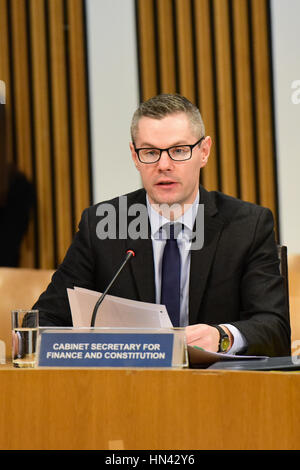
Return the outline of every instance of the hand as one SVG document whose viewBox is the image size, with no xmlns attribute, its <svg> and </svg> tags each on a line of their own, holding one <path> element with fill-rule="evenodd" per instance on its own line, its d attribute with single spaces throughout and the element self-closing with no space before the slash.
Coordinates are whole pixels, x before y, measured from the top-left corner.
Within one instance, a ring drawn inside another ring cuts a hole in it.
<svg viewBox="0 0 300 470">
<path fill-rule="evenodd" d="M 186 334 L 187 344 L 193 346 L 197 346 L 202 348 L 208 351 L 214 352 L 218 352 L 219 336 L 220 336 L 218 330 L 215 328 L 206 324 L 195 324 L 197 325 L 186 326 Z"/>
<path fill-rule="evenodd" d="M 202 348 L 208 351 L 214 352 L 218 352 L 219 345 L 220 335 L 218 331 L 215 327 L 210 326 L 206 324 L 197 324 L 195 325 L 191 325 L 186 327 L 186 334 L 187 344 L 193 346 L 197 346 Z M 232 335 L 227 328 L 222 325 L 222 327 L 229 336 L 230 340 L 230 348 L 233 342 L 233 338 Z"/>
</svg>

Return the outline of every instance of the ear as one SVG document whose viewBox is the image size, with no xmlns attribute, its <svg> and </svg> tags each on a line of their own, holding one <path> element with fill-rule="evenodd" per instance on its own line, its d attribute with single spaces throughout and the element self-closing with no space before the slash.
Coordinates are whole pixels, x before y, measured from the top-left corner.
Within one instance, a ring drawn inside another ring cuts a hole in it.
<svg viewBox="0 0 300 470">
<path fill-rule="evenodd" d="M 210 136 L 207 136 L 202 143 L 201 148 L 201 168 L 205 166 L 207 164 L 210 153 L 211 148 L 212 144 L 212 140 Z"/>
<path fill-rule="evenodd" d="M 135 150 L 134 146 L 132 142 L 130 142 L 129 145 L 131 153 L 132 159 L 137 169 L 138 171 L 139 169 L 139 161 L 136 153 Z"/>
</svg>

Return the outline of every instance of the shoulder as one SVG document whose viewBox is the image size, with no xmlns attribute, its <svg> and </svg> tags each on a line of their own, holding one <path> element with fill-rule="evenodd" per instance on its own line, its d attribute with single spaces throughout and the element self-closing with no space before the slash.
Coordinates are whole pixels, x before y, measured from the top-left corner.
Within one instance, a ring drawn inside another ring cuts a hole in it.
<svg viewBox="0 0 300 470">
<path fill-rule="evenodd" d="M 85 209 L 82 214 L 82 219 L 88 218 L 91 220 L 95 220 L 99 217 L 110 211 L 118 213 L 121 211 L 128 211 L 128 208 L 134 204 L 146 204 L 146 191 L 142 188 L 126 194 L 94 204 Z"/>
<path fill-rule="evenodd" d="M 209 191 L 204 190 L 205 192 L 203 199 L 205 204 L 206 200 L 210 209 L 210 210 L 214 210 L 216 214 L 220 217 L 229 222 L 235 219 L 244 218 L 258 218 L 262 216 L 267 216 L 272 217 L 272 213 L 270 209 L 254 203 L 246 201 L 240 199 L 223 193 L 218 191 Z"/>
<path fill-rule="evenodd" d="M 248 240 L 252 240 L 258 236 L 267 236 L 274 232 L 274 219 L 271 209 L 230 196 L 218 191 L 210 191 L 200 188 L 200 202 L 204 202 L 204 212 L 206 215 L 206 221 L 210 221 L 214 220 L 223 226 L 223 233 L 228 233 L 233 240 L 243 238 Z"/>
<path fill-rule="evenodd" d="M 104 201 L 94 205 L 93 207 L 98 207 L 105 204 L 106 205 L 111 205 L 115 207 L 119 207 L 120 205 L 120 201 L 127 201 L 129 205 L 130 204 L 139 203 L 145 203 L 146 201 L 146 193 L 145 189 L 141 188 L 132 192 L 118 196 L 114 198 L 107 200 Z"/>
</svg>

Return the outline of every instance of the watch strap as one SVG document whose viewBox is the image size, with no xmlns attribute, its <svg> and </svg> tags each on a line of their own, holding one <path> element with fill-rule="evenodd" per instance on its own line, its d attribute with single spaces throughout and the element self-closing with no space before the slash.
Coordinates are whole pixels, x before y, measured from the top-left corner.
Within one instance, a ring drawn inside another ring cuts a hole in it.
<svg viewBox="0 0 300 470">
<path fill-rule="evenodd" d="M 229 336 L 225 331 L 223 328 L 218 325 L 213 325 L 219 332 L 220 336 L 218 348 L 218 352 L 227 352 L 229 345 L 224 351 L 221 346 L 222 344 L 222 340 L 227 339 L 230 345 L 229 338 Z"/>
</svg>

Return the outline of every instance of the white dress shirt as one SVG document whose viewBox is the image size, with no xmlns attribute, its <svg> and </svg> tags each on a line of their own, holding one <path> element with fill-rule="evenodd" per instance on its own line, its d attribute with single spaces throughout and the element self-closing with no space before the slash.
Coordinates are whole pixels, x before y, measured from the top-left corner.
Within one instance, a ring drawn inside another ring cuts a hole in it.
<svg viewBox="0 0 300 470">
<path fill-rule="evenodd" d="M 179 223 L 184 226 L 184 230 L 180 232 L 177 238 L 178 247 L 180 252 L 181 259 L 180 314 L 180 327 L 186 327 L 189 323 L 189 288 L 190 270 L 191 250 L 190 250 L 194 224 L 198 209 L 199 201 L 199 191 L 196 198 L 191 206 L 184 213 L 180 218 L 176 219 L 175 224 Z M 161 279 L 162 261 L 163 253 L 166 242 L 166 235 L 163 226 L 171 221 L 158 213 L 152 206 L 149 201 L 147 195 L 147 206 L 151 229 L 151 235 L 153 250 L 155 275 L 156 303 L 161 304 Z M 230 354 L 236 353 L 242 350 L 246 344 L 246 340 L 237 328 L 230 324 L 224 324 L 229 330 L 233 336 L 234 340 L 233 344 L 230 350 Z"/>
</svg>

